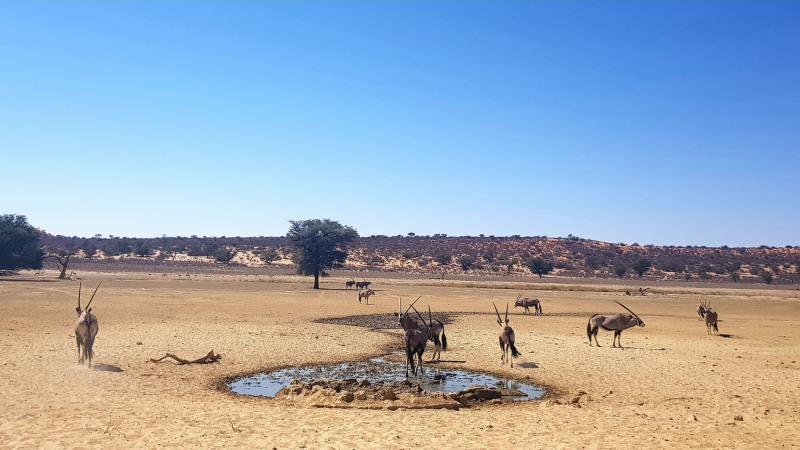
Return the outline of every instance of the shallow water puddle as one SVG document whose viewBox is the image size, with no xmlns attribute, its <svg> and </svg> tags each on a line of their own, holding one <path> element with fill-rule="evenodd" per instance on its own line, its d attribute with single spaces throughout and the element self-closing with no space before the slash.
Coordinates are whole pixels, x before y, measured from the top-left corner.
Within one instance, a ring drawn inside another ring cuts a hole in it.
<svg viewBox="0 0 800 450">
<path fill-rule="evenodd" d="M 261 374 L 241 379 L 229 384 L 233 393 L 244 395 L 274 397 L 281 388 L 290 384 L 292 379 L 305 383 L 318 379 L 327 379 L 343 381 L 348 379 L 367 380 L 373 384 L 378 382 L 391 383 L 405 380 L 406 370 L 405 363 L 389 362 L 382 359 L 373 359 L 368 362 L 357 362 L 315 367 L 285 369 L 266 374 Z M 426 364 L 424 374 L 413 380 L 419 382 L 422 388 L 427 391 L 458 392 L 475 385 L 484 385 L 490 388 L 514 389 L 528 395 L 513 397 L 514 402 L 540 398 L 545 393 L 542 389 L 512 380 L 498 378 L 490 375 L 460 370 L 437 368 Z"/>
</svg>

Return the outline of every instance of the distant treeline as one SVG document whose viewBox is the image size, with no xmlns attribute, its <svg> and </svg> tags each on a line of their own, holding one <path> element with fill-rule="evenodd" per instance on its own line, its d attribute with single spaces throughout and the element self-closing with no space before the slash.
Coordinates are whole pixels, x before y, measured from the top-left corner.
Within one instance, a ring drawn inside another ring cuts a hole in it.
<svg viewBox="0 0 800 450">
<path fill-rule="evenodd" d="M 349 255 L 344 268 L 363 270 L 435 273 L 448 271 L 489 275 L 498 275 L 542 273 L 576 277 L 615 277 L 624 278 L 744 281 L 774 283 L 793 283 L 799 280 L 800 246 L 741 248 L 692 246 L 687 247 L 608 243 L 570 236 L 566 238 L 530 237 L 449 237 L 445 235 L 423 236 L 404 236 L 374 236 L 358 238 L 348 249 Z M 167 263 L 180 255 L 204 258 L 212 262 L 229 264 L 236 261 L 236 255 L 247 255 L 245 262 L 269 264 L 280 261 L 288 263 L 293 259 L 293 251 L 285 237 L 185 237 L 135 238 L 99 235 L 89 238 L 45 235 L 41 242 L 52 251 L 59 249 L 75 253 L 76 257 L 102 260 L 121 257 L 146 258 Z"/>
</svg>

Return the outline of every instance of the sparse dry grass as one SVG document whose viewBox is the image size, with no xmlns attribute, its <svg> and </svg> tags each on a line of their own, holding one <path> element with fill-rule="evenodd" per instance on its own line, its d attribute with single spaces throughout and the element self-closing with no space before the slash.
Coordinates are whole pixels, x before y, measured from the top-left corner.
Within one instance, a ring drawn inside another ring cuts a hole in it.
<svg viewBox="0 0 800 450">
<path fill-rule="evenodd" d="M 237 276 L 209 273 L 191 277 L 138 272 L 102 273 L 83 272 L 84 280 L 104 282 L 93 305 L 100 323 L 95 362 L 120 367 L 125 372 L 90 371 L 77 364 L 72 329 L 77 282 L 0 281 L 0 309 L 5 318 L 0 333 L 5 348 L 0 381 L 6 387 L 0 424 L 0 448 L 80 447 L 129 448 L 212 446 L 251 448 L 506 448 L 514 443 L 522 448 L 790 448 L 798 444 L 800 387 L 800 300 L 794 290 L 655 286 L 666 295 L 623 297 L 624 285 L 604 285 L 396 279 L 374 279 L 375 306 L 358 305 L 355 292 L 342 289 L 345 279 L 324 279 L 322 291 L 311 290 L 309 280 L 291 276 Z M 532 380 L 548 389 L 547 399 L 523 404 L 452 411 L 361 411 L 288 406 L 278 401 L 233 396 L 223 388 L 227 378 L 281 367 L 366 359 L 400 346 L 400 334 L 392 330 L 373 332 L 356 327 L 316 323 L 317 319 L 358 314 L 395 314 L 398 296 L 408 299 L 418 296 L 436 312 L 463 312 L 446 329 L 451 349 L 445 359 L 468 361 L 459 367 Z M 522 355 L 513 370 L 501 365 L 491 302 L 513 301 L 517 290 L 542 299 L 545 317 L 523 316 L 515 312 L 511 319 Z M 623 332 L 624 350 L 610 348 L 611 333 L 600 334 L 601 349 L 588 347 L 585 335 L 586 320 L 592 313 L 617 311 L 612 299 L 621 300 L 643 318 L 647 327 Z M 203 354 L 211 347 L 227 356 L 220 364 L 202 365 L 153 364 L 148 361 L 167 352 L 183 355 Z M 721 316 L 720 331 L 730 338 L 708 336 L 693 312 L 700 298 L 714 296 L 712 303 Z"/>
</svg>

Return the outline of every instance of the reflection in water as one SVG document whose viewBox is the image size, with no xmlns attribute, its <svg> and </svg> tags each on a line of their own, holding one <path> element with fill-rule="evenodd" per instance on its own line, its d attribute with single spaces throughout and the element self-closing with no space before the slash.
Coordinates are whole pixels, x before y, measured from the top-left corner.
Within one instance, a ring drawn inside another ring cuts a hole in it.
<svg viewBox="0 0 800 450">
<path fill-rule="evenodd" d="M 229 385 L 234 393 L 245 395 L 273 397 L 284 386 L 288 385 L 292 379 L 305 383 L 317 379 L 345 380 L 354 379 L 366 379 L 374 384 L 378 382 L 391 383 L 404 380 L 406 372 L 405 363 L 389 362 L 379 358 L 368 361 L 316 367 L 285 369 L 238 380 Z M 545 393 L 541 389 L 509 379 L 499 379 L 491 375 L 451 369 L 441 369 L 426 365 L 424 374 L 415 379 L 425 391 L 457 392 L 474 385 L 517 390 L 528 396 L 522 397 L 515 397 L 514 400 L 527 400 L 540 397 Z"/>
</svg>

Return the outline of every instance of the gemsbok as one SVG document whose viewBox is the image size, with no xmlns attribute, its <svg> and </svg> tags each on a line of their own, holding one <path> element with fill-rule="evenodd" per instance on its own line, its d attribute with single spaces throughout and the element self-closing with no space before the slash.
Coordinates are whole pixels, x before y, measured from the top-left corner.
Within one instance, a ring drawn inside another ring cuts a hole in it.
<svg viewBox="0 0 800 450">
<path fill-rule="evenodd" d="M 375 295 L 374 291 L 370 289 L 364 289 L 366 290 L 361 290 L 358 295 L 359 303 L 361 303 L 361 299 L 364 298 L 366 299 L 366 304 L 369 305 L 369 298 L 371 295 Z"/>
<path fill-rule="evenodd" d="M 529 308 L 532 307 L 535 309 L 534 315 L 542 315 L 541 303 L 539 299 L 520 298 L 522 294 L 519 294 L 515 302 L 515 307 L 524 307 L 523 315 L 526 312 L 531 315 Z"/>
<path fill-rule="evenodd" d="M 701 300 L 700 304 L 697 309 L 698 319 L 699 320 L 705 320 L 705 316 L 708 310 L 709 312 L 710 308 L 710 302 L 706 302 L 705 300 Z"/>
<path fill-rule="evenodd" d="M 707 327 L 707 334 L 718 334 L 718 329 L 717 325 L 718 317 L 718 313 L 713 311 L 708 307 L 705 313 L 705 323 Z"/>
<path fill-rule="evenodd" d="M 98 322 L 96 316 L 91 313 L 90 305 L 101 283 L 99 283 L 85 309 L 82 309 L 80 305 L 81 287 L 79 283 L 79 288 L 78 305 L 76 309 L 78 316 L 74 329 L 77 343 L 78 353 L 78 364 L 88 361 L 88 366 L 92 368 L 92 360 L 94 355 L 93 346 L 98 330 Z"/>
<path fill-rule="evenodd" d="M 365 280 L 362 282 L 356 282 L 355 284 L 356 288 L 360 290 L 363 288 L 368 288 L 368 286 L 372 283 Z"/>
<path fill-rule="evenodd" d="M 417 376 L 417 368 L 415 365 L 414 357 L 416 354 L 418 361 L 418 365 L 420 372 L 424 372 L 423 365 L 423 354 L 426 348 L 427 343 L 431 336 L 431 329 L 419 313 L 418 315 L 424 326 L 418 328 L 414 328 L 406 330 L 404 335 L 404 339 L 406 358 L 406 377 L 409 377 L 409 365 L 415 377 Z"/>
<path fill-rule="evenodd" d="M 508 316 L 508 302 L 506 310 L 505 321 L 502 320 L 493 301 L 493 305 L 497 315 L 497 322 L 501 329 L 499 335 L 499 342 L 502 353 L 501 360 L 501 364 L 505 364 L 506 360 L 510 361 L 510 367 L 513 368 L 513 358 L 521 356 L 514 345 L 515 339 L 515 335 L 513 329 L 507 324 L 509 323 Z M 510 352 L 510 355 L 506 355 Z"/>
<path fill-rule="evenodd" d="M 447 350 L 447 340 L 443 323 L 437 319 L 432 319 L 429 306 L 429 321 L 427 325 L 424 323 L 414 305 L 421 297 L 418 297 L 403 313 L 402 306 L 402 301 L 400 297 L 399 302 L 399 306 L 398 319 L 399 325 L 406 331 L 427 326 L 431 329 L 430 339 L 434 344 L 434 351 L 430 361 L 441 359 L 441 350 Z M 408 314 L 412 308 L 420 318 L 420 320 L 415 319 Z"/>
<path fill-rule="evenodd" d="M 346 289 L 349 289 L 355 285 L 357 283 L 353 280 L 349 280 L 351 281 L 346 281 Z"/>
<path fill-rule="evenodd" d="M 587 334 L 590 346 L 592 346 L 592 335 L 598 347 L 600 347 L 597 337 L 599 328 L 609 331 L 614 331 L 614 340 L 612 346 L 616 347 L 617 340 L 619 339 L 619 346 L 621 349 L 621 332 L 629 328 L 636 326 L 645 327 L 644 322 L 632 311 L 616 300 L 613 301 L 631 313 L 631 315 L 621 314 L 606 315 L 596 314 L 591 317 L 587 324 Z"/>
</svg>

